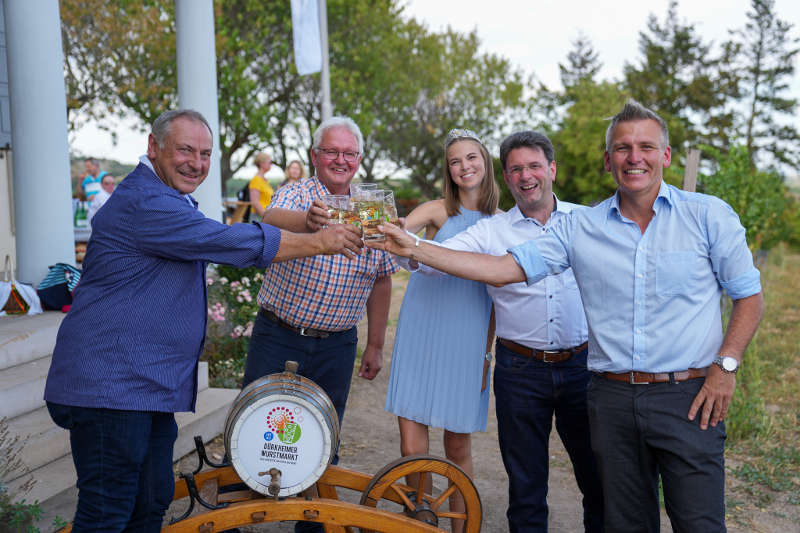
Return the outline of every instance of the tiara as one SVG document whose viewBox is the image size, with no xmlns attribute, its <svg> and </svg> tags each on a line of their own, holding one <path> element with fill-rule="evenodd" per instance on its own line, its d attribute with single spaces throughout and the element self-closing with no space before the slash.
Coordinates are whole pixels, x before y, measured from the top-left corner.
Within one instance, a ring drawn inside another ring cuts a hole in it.
<svg viewBox="0 0 800 533">
<path fill-rule="evenodd" d="M 454 128 L 456 129 L 451 129 L 447 135 L 445 142 L 445 148 L 449 147 L 453 143 L 458 140 L 463 139 L 471 139 L 476 141 L 481 144 L 483 144 L 481 140 L 477 134 L 473 131 L 468 129 L 462 128 Z"/>
</svg>

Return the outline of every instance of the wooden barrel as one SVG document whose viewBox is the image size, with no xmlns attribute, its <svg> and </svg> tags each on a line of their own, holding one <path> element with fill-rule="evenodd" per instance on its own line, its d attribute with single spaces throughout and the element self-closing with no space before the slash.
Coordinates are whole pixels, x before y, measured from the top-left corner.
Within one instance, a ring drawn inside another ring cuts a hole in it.
<svg viewBox="0 0 800 533">
<path fill-rule="evenodd" d="M 332 403 L 326 393 L 312 381 L 296 373 L 297 364 L 288 360 L 286 372 L 265 376 L 252 382 L 241 391 L 231 408 L 225 421 L 224 442 L 229 460 L 242 481 L 255 491 L 270 496 L 269 487 L 272 477 L 268 472 L 274 467 L 281 471 L 279 496 L 290 496 L 301 492 L 313 484 L 320 478 L 335 455 L 339 436 L 339 421 Z"/>
</svg>

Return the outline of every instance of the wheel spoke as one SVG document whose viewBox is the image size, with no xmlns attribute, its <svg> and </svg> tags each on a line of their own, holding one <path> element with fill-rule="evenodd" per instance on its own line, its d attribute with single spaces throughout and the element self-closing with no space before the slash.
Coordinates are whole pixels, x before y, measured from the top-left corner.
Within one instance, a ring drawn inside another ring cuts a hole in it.
<svg viewBox="0 0 800 533">
<path fill-rule="evenodd" d="M 408 498 L 408 492 L 400 488 L 393 484 L 391 487 L 392 489 L 404 503 L 406 507 L 412 510 L 416 508 L 415 504 Z"/>
<path fill-rule="evenodd" d="M 424 521 L 429 517 L 435 516 L 437 521 L 447 519 L 464 521 L 466 532 L 477 533 L 480 528 L 482 513 L 480 498 L 470 478 L 455 464 L 447 460 L 430 456 L 406 456 L 387 465 L 372 477 L 362 494 L 361 503 L 376 507 L 382 499 L 394 502 L 405 507 L 400 513 L 410 513 Z M 459 512 L 447 510 L 444 502 L 457 493 L 464 497 L 465 509 Z M 434 489 L 433 476 L 442 476 L 447 482 L 447 487 L 435 498 L 433 494 Z M 400 479 L 418 476 L 418 487 L 406 485 Z M 426 488 L 431 493 L 426 495 Z"/>
<path fill-rule="evenodd" d="M 438 498 L 431 502 L 431 509 L 435 510 L 439 509 L 443 502 L 451 496 L 457 489 L 456 484 L 451 484 Z"/>
</svg>

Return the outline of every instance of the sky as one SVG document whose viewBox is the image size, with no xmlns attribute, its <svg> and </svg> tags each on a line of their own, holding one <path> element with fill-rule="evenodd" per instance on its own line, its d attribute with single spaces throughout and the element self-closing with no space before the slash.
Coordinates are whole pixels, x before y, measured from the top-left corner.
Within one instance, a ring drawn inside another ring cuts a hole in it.
<svg viewBox="0 0 800 533">
<path fill-rule="evenodd" d="M 502 55 L 527 73 L 533 73 L 550 88 L 560 88 L 558 63 L 564 61 L 580 31 L 590 39 L 603 65 L 599 79 L 621 79 L 623 64 L 639 61 L 638 34 L 646 28 L 648 15 L 653 14 L 662 22 L 669 6 L 669 0 L 614 0 L 603 2 L 578 0 L 405 0 L 405 15 L 426 23 L 431 30 L 443 30 L 448 26 L 462 32 L 477 30 L 484 52 Z M 728 30 L 743 27 L 750 7 L 750 0 L 705 0 L 679 3 L 678 12 L 682 22 L 692 23 L 705 40 L 720 43 L 728 38 Z M 136 131 L 136 121 L 121 122 L 116 131 L 118 141 L 116 147 L 112 144 L 110 134 L 90 123 L 70 135 L 71 150 L 82 154 L 103 158 L 112 158 L 131 164 L 146 150 L 146 135 Z M 779 18 L 794 25 L 791 33 L 796 37 L 800 36 L 800 0 L 775 0 L 775 11 Z M 790 97 L 800 99 L 800 63 L 796 62 L 796 70 Z M 796 113 L 795 125 L 800 123 L 800 108 Z"/>
</svg>

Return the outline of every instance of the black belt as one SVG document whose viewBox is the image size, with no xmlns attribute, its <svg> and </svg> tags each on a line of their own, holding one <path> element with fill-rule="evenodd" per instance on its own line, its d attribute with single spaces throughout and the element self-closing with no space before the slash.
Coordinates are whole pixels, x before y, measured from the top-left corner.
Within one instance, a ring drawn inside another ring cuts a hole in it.
<svg viewBox="0 0 800 533">
<path fill-rule="evenodd" d="M 273 312 L 262 307 L 259 307 L 258 315 L 267 319 L 279 325 L 284 328 L 292 331 L 302 336 L 317 338 L 326 338 L 335 332 L 322 331 L 321 329 L 297 327 L 286 322 L 280 318 Z"/>
</svg>

